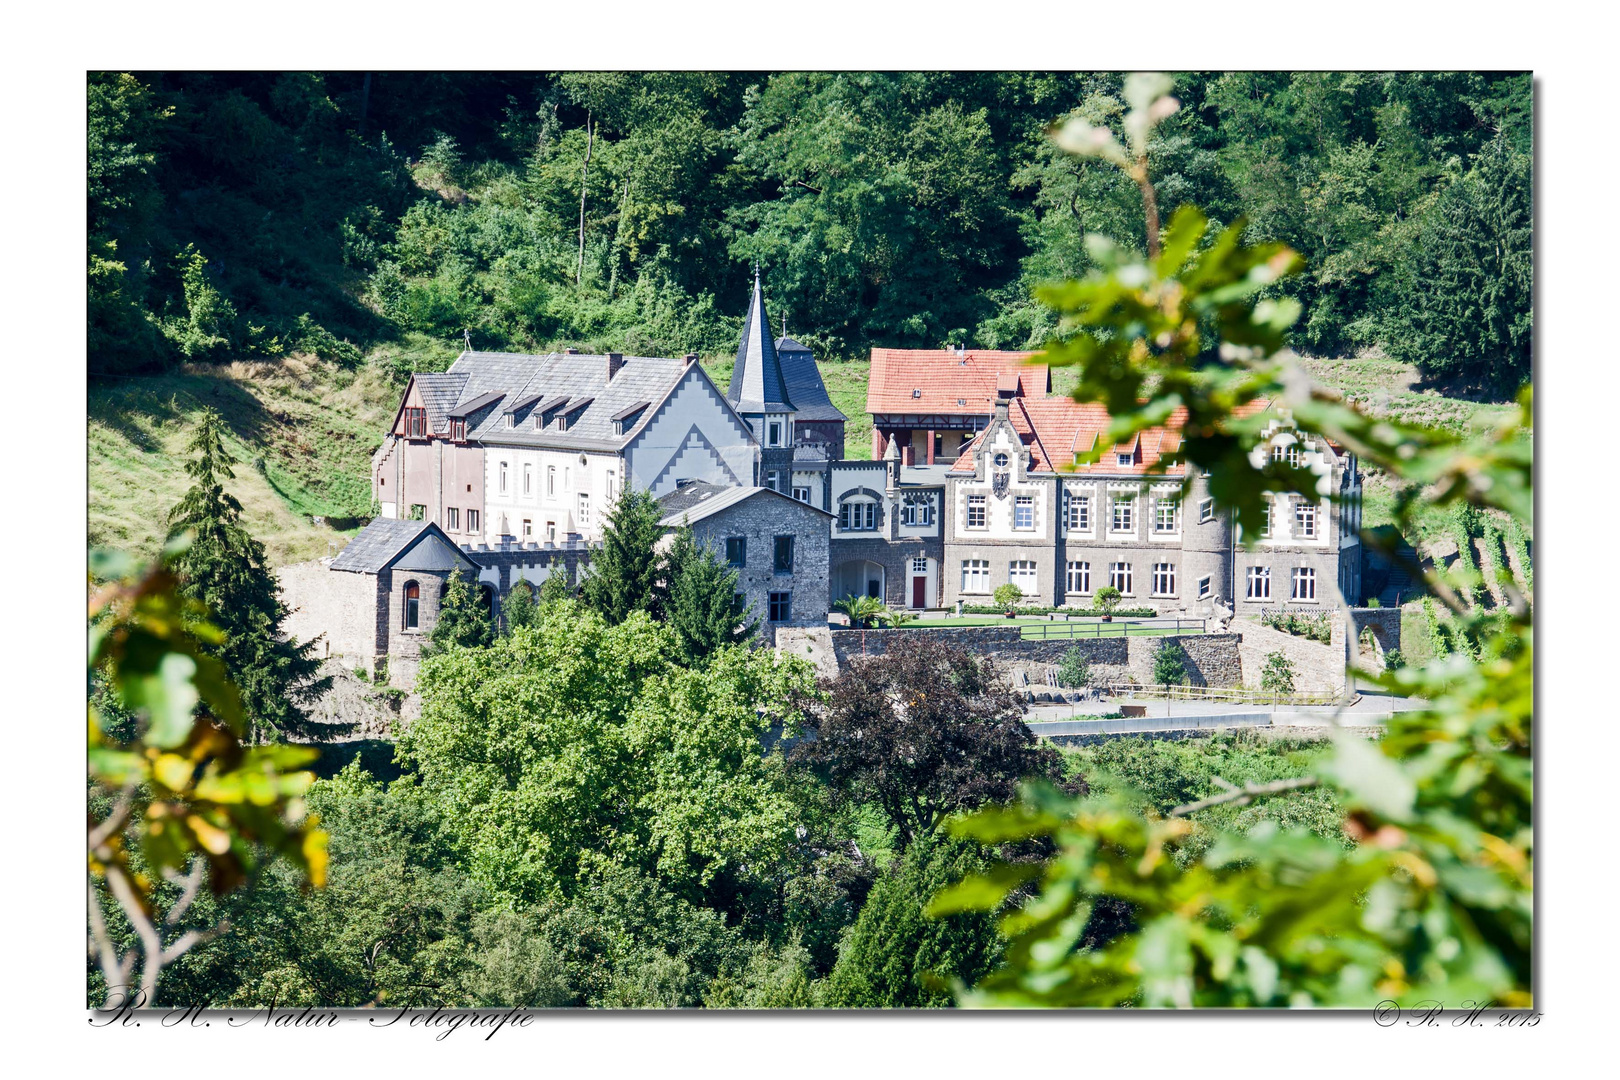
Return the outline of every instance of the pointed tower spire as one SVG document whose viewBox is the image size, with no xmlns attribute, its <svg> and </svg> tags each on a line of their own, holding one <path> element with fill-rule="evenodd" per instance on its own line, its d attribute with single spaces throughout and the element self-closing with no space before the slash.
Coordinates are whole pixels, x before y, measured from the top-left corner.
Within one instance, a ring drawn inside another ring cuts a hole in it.
<svg viewBox="0 0 1620 1080">
<path fill-rule="evenodd" d="M 727 396 L 733 406 L 741 414 L 787 413 L 796 411 L 787 393 L 784 377 L 771 333 L 763 299 L 759 270 L 756 263 L 750 309 L 745 321 Z"/>
</svg>

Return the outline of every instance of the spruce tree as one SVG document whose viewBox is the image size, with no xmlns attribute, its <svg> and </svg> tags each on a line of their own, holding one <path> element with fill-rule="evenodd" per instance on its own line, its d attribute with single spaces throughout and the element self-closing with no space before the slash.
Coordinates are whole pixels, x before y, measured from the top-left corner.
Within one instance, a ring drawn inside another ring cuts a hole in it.
<svg viewBox="0 0 1620 1080">
<path fill-rule="evenodd" d="M 482 593 L 468 572 L 459 571 L 450 575 L 440 602 L 437 620 L 430 637 L 434 651 L 454 645 L 470 648 L 483 648 L 494 644 L 495 637 L 492 613 L 486 605 Z"/>
<path fill-rule="evenodd" d="M 634 611 L 645 611 L 657 619 L 663 615 L 665 561 L 656 546 L 663 534 L 660 505 L 649 493 L 632 489 L 625 491 L 608 517 L 602 545 L 592 553 L 589 574 L 580 593 L 586 605 L 599 613 L 612 625 L 622 624 Z"/>
<path fill-rule="evenodd" d="M 676 534 L 668 556 L 669 571 L 668 622 L 676 634 L 683 657 L 689 665 L 695 665 L 724 645 L 743 643 L 756 632 L 757 620 L 750 621 L 752 609 L 738 610 L 735 603 L 738 573 L 726 565 L 712 548 L 698 545 L 690 529 L 684 526 Z"/>
<path fill-rule="evenodd" d="M 514 583 L 502 606 L 502 611 L 508 636 L 519 628 L 537 626 L 540 621 L 540 602 L 529 582 L 521 579 Z"/>
<path fill-rule="evenodd" d="M 1532 176 L 1530 159 L 1499 137 L 1483 148 L 1468 173 L 1446 187 L 1422 222 L 1421 236 L 1401 275 L 1397 305 L 1384 321 L 1384 347 L 1391 356 L 1432 374 L 1461 378 L 1492 389 L 1513 390 L 1530 377 L 1533 322 Z"/>
<path fill-rule="evenodd" d="M 331 677 L 318 677 L 320 662 L 314 655 L 315 641 L 298 643 L 285 636 L 281 626 L 290 612 L 280 599 L 278 580 L 266 561 L 264 548 L 241 524 L 242 505 L 224 489 L 224 481 L 235 478 L 223 441 L 223 423 L 217 411 L 205 407 L 186 451 L 194 457 L 184 467 L 195 483 L 169 513 L 170 536 L 191 532 L 190 546 L 175 560 L 182 592 L 208 606 L 212 620 L 224 633 L 224 641 L 213 649 L 240 690 L 251 741 L 261 741 L 273 734 L 301 733 L 307 718 L 302 706 L 329 688 Z"/>
<path fill-rule="evenodd" d="M 543 582 L 538 594 L 538 601 L 541 607 L 561 601 L 574 599 L 575 591 L 569 582 L 566 567 L 555 568 Z"/>
</svg>

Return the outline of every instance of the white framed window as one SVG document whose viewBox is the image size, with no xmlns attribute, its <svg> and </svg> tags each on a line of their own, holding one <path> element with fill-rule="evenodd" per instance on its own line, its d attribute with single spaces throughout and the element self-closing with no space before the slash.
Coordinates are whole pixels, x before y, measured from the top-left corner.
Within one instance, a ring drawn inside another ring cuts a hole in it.
<svg viewBox="0 0 1620 1080">
<path fill-rule="evenodd" d="M 579 523 L 582 528 L 590 526 L 590 511 L 589 494 L 582 493 L 577 496 L 577 515 Z"/>
<path fill-rule="evenodd" d="M 1031 530 L 1035 528 L 1034 507 L 1034 497 L 1027 495 L 1015 496 L 1013 528 L 1021 530 Z"/>
<path fill-rule="evenodd" d="M 902 496 L 902 523 L 911 526 L 928 526 L 934 523 L 934 499 L 932 494 L 927 492 L 908 492 Z"/>
<path fill-rule="evenodd" d="M 1155 502 L 1154 532 L 1159 533 L 1173 533 L 1177 531 L 1180 503 L 1179 499 L 1173 498 L 1158 498 Z"/>
<path fill-rule="evenodd" d="M 1072 531 L 1085 531 L 1090 529 L 1090 497 L 1064 489 L 1064 518 L 1065 528 Z"/>
<path fill-rule="evenodd" d="M 1201 523 L 1212 521 L 1215 515 L 1214 511 L 1215 505 L 1213 498 L 1207 498 L 1200 501 L 1199 506 L 1199 519 Z"/>
<path fill-rule="evenodd" d="M 554 543 L 556 539 L 556 522 L 553 520 L 548 520 L 545 527 L 546 531 L 545 537 L 547 541 Z"/>
<path fill-rule="evenodd" d="M 1065 589 L 1067 593 L 1086 594 L 1091 593 L 1091 574 L 1089 561 L 1069 561 L 1066 566 Z"/>
<path fill-rule="evenodd" d="M 524 518 L 521 523 L 522 530 L 521 535 L 526 540 L 532 538 L 533 532 L 533 528 L 532 519 Z"/>
<path fill-rule="evenodd" d="M 962 564 L 962 593 L 990 593 L 990 566 L 988 560 L 965 560 Z"/>
<path fill-rule="evenodd" d="M 1112 501 L 1112 519 L 1111 526 L 1113 532 L 1127 532 L 1134 531 L 1134 510 L 1135 496 L 1115 496 Z"/>
<path fill-rule="evenodd" d="M 999 452 L 994 455 L 994 465 L 999 468 L 1004 468 L 1008 466 L 1010 461 L 1009 455 L 1004 452 Z"/>
<path fill-rule="evenodd" d="M 970 529 L 982 529 L 987 527 L 987 496 L 981 495 L 969 495 L 967 501 L 966 527 Z"/>
<path fill-rule="evenodd" d="M 776 470 L 771 470 L 767 475 L 766 486 L 771 490 L 781 492 L 781 483 L 780 472 Z"/>
<path fill-rule="evenodd" d="M 1285 444 L 1279 443 L 1273 445 L 1272 457 L 1274 461 L 1286 461 L 1289 466 L 1295 468 L 1299 467 L 1301 459 L 1301 449 L 1300 444 L 1296 441 Z"/>
<path fill-rule="evenodd" d="M 1035 595 L 1038 590 L 1038 576 L 1035 562 L 1031 560 L 1014 560 L 1009 563 L 1009 582 L 1019 587 L 1021 591 L 1026 597 Z"/>
<path fill-rule="evenodd" d="M 480 518 L 479 511 L 475 509 L 468 509 L 467 514 L 467 531 L 471 533 L 477 533 L 479 530 L 479 522 Z"/>
<path fill-rule="evenodd" d="M 1135 455 L 1127 453 L 1121 453 L 1117 455 L 1117 465 L 1122 466 L 1129 466 L 1133 464 Z"/>
<path fill-rule="evenodd" d="M 532 466 L 528 463 L 523 464 L 523 494 L 526 496 L 532 493 Z"/>
<path fill-rule="evenodd" d="M 1115 562 L 1110 564 L 1110 585 L 1124 595 L 1132 595 L 1132 569 L 1131 564 L 1124 562 Z"/>
<path fill-rule="evenodd" d="M 780 421 L 771 421 L 768 425 L 768 445 L 772 447 L 776 447 L 781 445 L 781 430 L 782 426 Z"/>
<path fill-rule="evenodd" d="M 1212 589 L 1212 580 L 1211 576 L 1207 575 L 1200 578 L 1197 583 L 1199 599 L 1207 599 L 1211 595 Z"/>
<path fill-rule="evenodd" d="M 1270 567 L 1264 566 L 1249 566 L 1246 571 L 1246 599 L 1253 600 L 1268 600 L 1271 596 L 1271 576 Z"/>
<path fill-rule="evenodd" d="M 1174 596 L 1176 592 L 1176 569 L 1174 563 L 1154 563 L 1152 577 L 1152 595 L 1159 596 Z"/>
<path fill-rule="evenodd" d="M 1318 514 L 1318 508 L 1315 502 L 1301 498 L 1295 500 L 1295 531 L 1297 536 L 1309 538 L 1317 536 Z"/>
<path fill-rule="evenodd" d="M 547 465 L 546 494 L 549 498 L 555 495 L 556 485 L 556 467 L 553 465 Z"/>
<path fill-rule="evenodd" d="M 846 499 L 839 504 L 839 529 L 846 531 L 868 531 L 877 529 L 877 507 L 875 502 L 868 500 Z"/>
<path fill-rule="evenodd" d="M 1296 567 L 1291 570 L 1291 600 L 1316 600 L 1316 576 L 1314 568 L 1304 567 Z"/>
<path fill-rule="evenodd" d="M 503 494 L 508 491 L 508 463 L 504 461 L 500 461 L 498 468 L 498 491 Z"/>
<path fill-rule="evenodd" d="M 459 530 L 459 508 L 449 506 L 446 510 L 446 527 L 451 530 Z"/>
<path fill-rule="evenodd" d="M 914 574 L 925 574 L 928 569 L 927 557 L 914 557 L 911 561 L 911 569 Z"/>
<path fill-rule="evenodd" d="M 792 497 L 796 500 L 805 503 L 809 503 L 811 499 L 811 489 L 806 486 L 795 486 L 792 490 Z"/>
</svg>

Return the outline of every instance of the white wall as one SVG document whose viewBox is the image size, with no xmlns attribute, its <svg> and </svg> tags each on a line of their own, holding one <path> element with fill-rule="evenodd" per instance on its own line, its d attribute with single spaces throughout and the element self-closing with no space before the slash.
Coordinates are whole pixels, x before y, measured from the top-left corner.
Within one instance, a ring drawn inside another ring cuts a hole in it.
<svg viewBox="0 0 1620 1080">
<path fill-rule="evenodd" d="M 609 452 L 491 446 L 485 444 L 486 492 L 482 537 L 485 543 L 498 543 L 503 533 L 521 541 L 546 542 L 548 522 L 555 522 L 555 542 L 564 543 L 568 533 L 579 533 L 588 540 L 600 539 L 605 511 L 621 489 L 625 466 L 620 454 Z M 580 520 L 580 495 L 587 497 L 588 520 Z M 507 491 L 500 491 L 501 464 L 507 465 Z M 531 469 L 530 490 L 524 491 L 524 465 Z M 523 519 L 531 521 L 532 535 L 523 535 Z M 548 494 L 548 470 L 554 470 L 555 483 Z M 503 515 L 508 526 L 503 530 Z"/>
<path fill-rule="evenodd" d="M 694 365 L 663 404 L 653 406 L 655 414 L 626 450 L 629 473 L 637 487 L 661 496 L 673 490 L 680 479 L 697 479 L 724 486 L 753 485 L 757 448 L 746 427 L 732 411 L 705 376 Z"/>
</svg>

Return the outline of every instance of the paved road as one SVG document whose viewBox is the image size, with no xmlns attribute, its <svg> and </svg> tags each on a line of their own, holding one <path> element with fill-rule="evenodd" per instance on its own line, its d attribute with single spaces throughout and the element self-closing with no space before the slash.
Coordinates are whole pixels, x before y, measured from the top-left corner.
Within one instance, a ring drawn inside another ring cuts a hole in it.
<svg viewBox="0 0 1620 1080">
<path fill-rule="evenodd" d="M 1328 727 L 1336 721 L 1347 726 L 1375 727 L 1387 721 L 1394 712 L 1424 707 L 1421 700 L 1365 693 L 1353 706 L 1281 706 L 1275 710 L 1248 705 L 1179 701 L 1139 701 L 1126 697 L 1066 705 L 1043 705 L 1030 708 L 1025 721 L 1037 735 L 1120 734 L 1188 730 L 1208 730 L 1231 727 Z M 1118 711 L 1121 704 L 1141 704 L 1148 710 L 1145 717 L 1099 719 L 1098 715 Z"/>
</svg>

